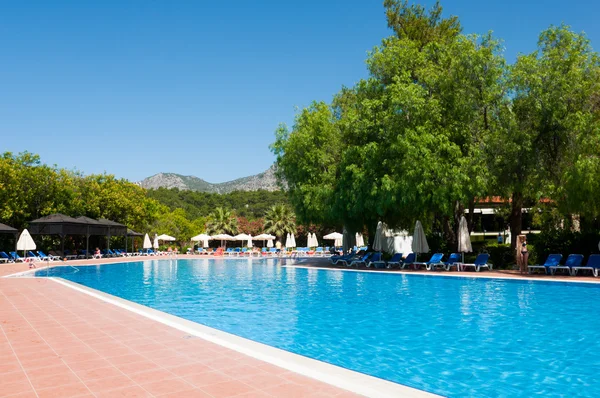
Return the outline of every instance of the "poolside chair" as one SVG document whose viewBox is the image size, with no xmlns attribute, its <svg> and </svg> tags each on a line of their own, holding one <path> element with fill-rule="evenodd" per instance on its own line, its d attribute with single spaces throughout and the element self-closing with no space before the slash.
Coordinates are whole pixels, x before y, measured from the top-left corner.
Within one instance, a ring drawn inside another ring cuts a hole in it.
<svg viewBox="0 0 600 398">
<path fill-rule="evenodd" d="M 358 258 L 353 259 L 350 263 L 346 262 L 346 265 L 349 267 L 356 265 L 357 268 L 360 265 L 364 265 L 366 266 L 369 261 L 369 260 L 373 253 L 365 253 L 365 254 L 361 256 Z"/>
<path fill-rule="evenodd" d="M 434 253 L 431 257 L 429 261 L 425 262 L 414 262 L 413 265 L 416 269 L 421 267 L 422 265 L 426 267 L 427 270 L 431 270 L 436 266 L 439 264 L 443 264 L 441 260 L 443 259 L 443 253 Z"/>
<path fill-rule="evenodd" d="M 28 251 L 27 253 L 27 257 L 29 260 L 30 261 L 41 261 L 42 259 L 37 254 L 32 251 Z"/>
<path fill-rule="evenodd" d="M 402 254 L 404 253 L 395 253 L 389 261 L 387 261 L 386 266 L 389 269 L 393 268 L 400 265 L 402 262 Z"/>
<path fill-rule="evenodd" d="M 566 270 L 571 276 L 572 272 L 572 267 L 578 267 L 582 265 L 583 259 L 583 255 L 579 254 L 570 254 L 567 259 L 564 265 L 556 264 L 558 265 L 550 266 L 549 268 L 551 275 L 554 275 L 557 270 Z"/>
<path fill-rule="evenodd" d="M 13 262 L 12 258 L 6 253 L 3 251 L 1 252 L 0 253 L 0 261 L 3 262 L 7 263 L 9 262 Z"/>
<path fill-rule="evenodd" d="M 46 261 L 47 258 L 50 261 L 60 260 L 60 257 L 55 255 L 49 254 L 51 255 L 45 255 L 42 251 L 38 250 L 37 253 L 40 258 L 42 258 L 42 260 Z"/>
<path fill-rule="evenodd" d="M 462 262 L 462 257 L 460 253 L 452 253 L 449 257 L 447 261 L 443 263 L 443 267 L 446 271 L 450 271 L 452 267 L 457 267 L 457 270 L 459 270 L 461 262 Z"/>
<path fill-rule="evenodd" d="M 324 256 L 324 252 L 323 247 L 317 247 L 314 253 L 314 256 L 318 257 L 322 257 Z"/>
<path fill-rule="evenodd" d="M 576 276 L 579 270 L 590 270 L 594 276 L 594 277 L 598 277 L 600 266 L 600 254 L 593 254 L 589 256 L 587 261 L 586 266 L 575 266 L 571 267 L 571 275 Z"/>
<path fill-rule="evenodd" d="M 66 250 L 64 251 L 65 257 L 68 261 L 69 260 L 77 259 L 77 255 L 76 253 L 72 253 L 68 250 Z"/>
<path fill-rule="evenodd" d="M 353 261 L 354 260 L 358 258 L 356 253 L 352 252 L 348 253 L 350 254 L 339 256 L 331 256 L 330 258 L 330 262 L 334 265 L 339 265 L 337 264 L 343 265 L 347 265 Z"/>
<path fill-rule="evenodd" d="M 366 265 L 369 268 L 373 266 L 375 268 L 385 268 L 386 266 L 386 262 L 382 260 L 382 253 L 380 252 L 375 252 L 371 257 Z"/>
<path fill-rule="evenodd" d="M 549 267 L 554 266 L 560 265 L 560 262 L 562 258 L 562 254 L 550 254 L 543 265 L 532 265 L 528 266 L 528 274 L 532 274 L 534 270 L 538 269 L 539 270 L 544 270 L 545 274 L 550 274 L 550 272 Z"/>
<path fill-rule="evenodd" d="M 492 269 L 492 265 L 488 263 L 489 258 L 489 254 L 487 253 L 481 253 L 477 255 L 477 256 L 474 263 L 470 264 L 466 264 L 462 263 L 460 264 L 459 271 L 463 271 L 467 268 L 469 268 L 473 267 L 473 268 L 476 272 L 480 272 L 481 268 L 486 268 L 490 271 Z"/>
<path fill-rule="evenodd" d="M 404 268 L 413 266 L 416 260 L 416 254 L 414 253 L 409 253 L 407 257 L 402 261 L 401 265 L 401 269 L 405 269 Z"/>
<path fill-rule="evenodd" d="M 12 251 L 8 253 L 14 262 L 24 262 L 24 259 L 19 256 L 15 251 Z"/>
</svg>

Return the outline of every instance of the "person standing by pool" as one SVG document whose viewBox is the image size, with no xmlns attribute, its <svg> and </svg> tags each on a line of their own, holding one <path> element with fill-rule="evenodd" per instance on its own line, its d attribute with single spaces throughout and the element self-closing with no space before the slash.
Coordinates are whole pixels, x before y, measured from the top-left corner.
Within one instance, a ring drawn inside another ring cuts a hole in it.
<svg viewBox="0 0 600 398">
<path fill-rule="evenodd" d="M 521 266 L 521 273 L 523 273 L 527 270 L 528 260 L 528 253 L 527 242 L 528 241 L 524 240 L 521 246 L 521 253 L 522 257 Z"/>
</svg>

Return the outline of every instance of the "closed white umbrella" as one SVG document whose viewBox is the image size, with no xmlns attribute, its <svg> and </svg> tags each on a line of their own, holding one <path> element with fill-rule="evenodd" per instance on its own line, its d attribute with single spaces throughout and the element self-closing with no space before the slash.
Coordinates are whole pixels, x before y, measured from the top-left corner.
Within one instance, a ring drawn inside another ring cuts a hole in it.
<svg viewBox="0 0 600 398">
<path fill-rule="evenodd" d="M 429 252 L 429 248 L 424 231 L 422 225 L 420 221 L 416 221 L 412 244 L 412 249 L 416 254 Z"/>
<path fill-rule="evenodd" d="M 458 237 L 458 250 L 462 255 L 462 260 L 464 264 L 464 252 L 472 252 L 472 247 L 466 217 L 462 216 L 459 224 Z"/>
<path fill-rule="evenodd" d="M 291 236 L 288 232 L 286 239 L 285 246 L 287 248 L 291 248 L 293 247 L 292 242 Z"/>
<path fill-rule="evenodd" d="M 360 233 L 356 233 L 356 245 L 359 247 L 363 247 L 364 245 L 364 239 L 362 234 Z"/>
<path fill-rule="evenodd" d="M 379 252 L 383 251 L 384 246 L 383 245 L 384 233 L 385 225 L 383 222 L 379 221 L 377 225 L 377 226 L 375 234 L 373 248 L 374 250 Z"/>
<path fill-rule="evenodd" d="M 148 249 L 152 248 L 152 244 L 148 234 L 146 233 L 144 238 L 143 247 L 144 249 Z"/>
<path fill-rule="evenodd" d="M 293 232 L 291 235 L 291 239 L 292 247 L 296 247 L 297 245 L 295 240 L 295 236 Z"/>
<path fill-rule="evenodd" d="M 24 229 L 21 234 L 17 242 L 17 250 L 23 250 L 24 252 L 24 256 L 27 257 L 27 255 L 26 251 L 30 250 L 34 250 L 36 249 L 36 245 L 27 229 Z"/>
<path fill-rule="evenodd" d="M 315 233 L 309 233 L 309 242 L 308 246 L 311 247 L 317 247 L 318 245 L 316 238 L 316 237 Z"/>
<path fill-rule="evenodd" d="M 313 241 L 314 247 L 319 247 L 319 243 L 318 239 L 315 232 L 314 234 L 313 232 Z"/>
<path fill-rule="evenodd" d="M 253 240 L 251 235 L 248 235 L 248 239 L 247 246 L 248 248 L 252 248 L 253 246 Z"/>
<path fill-rule="evenodd" d="M 272 248 L 274 246 L 272 238 L 271 240 L 270 238 L 267 242 L 267 246 L 268 248 Z"/>
<path fill-rule="evenodd" d="M 175 241 L 176 239 L 177 238 L 164 234 L 162 234 L 156 237 L 159 241 Z"/>
<path fill-rule="evenodd" d="M 154 249 L 158 249 L 159 247 L 159 243 L 158 236 L 155 234 L 153 245 Z"/>
</svg>

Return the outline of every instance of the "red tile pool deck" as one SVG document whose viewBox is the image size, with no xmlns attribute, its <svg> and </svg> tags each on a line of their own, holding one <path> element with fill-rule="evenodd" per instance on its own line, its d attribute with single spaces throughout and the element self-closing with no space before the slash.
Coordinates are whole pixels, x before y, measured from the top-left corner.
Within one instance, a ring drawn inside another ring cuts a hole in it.
<svg viewBox="0 0 600 398">
<path fill-rule="evenodd" d="M 50 280 L 26 278 L 0 278 L 0 397 L 179 397 L 354 397 L 358 395 L 264 362 L 183 332 L 100 300 Z"/>
</svg>

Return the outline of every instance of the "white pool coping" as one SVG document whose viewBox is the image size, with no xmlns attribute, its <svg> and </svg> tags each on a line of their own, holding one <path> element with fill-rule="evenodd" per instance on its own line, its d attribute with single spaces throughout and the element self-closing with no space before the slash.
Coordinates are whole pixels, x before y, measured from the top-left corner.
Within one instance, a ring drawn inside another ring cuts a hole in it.
<svg viewBox="0 0 600 398">
<path fill-rule="evenodd" d="M 352 392 L 369 397 L 416 397 L 440 397 L 438 395 L 381 379 L 286 351 L 215 329 L 157 310 L 60 278 L 52 277 L 52 281 L 116 306 L 203 339 L 262 361 Z"/>
<path fill-rule="evenodd" d="M 309 266 L 288 264 L 281 267 L 333 271 L 351 272 L 376 273 L 391 275 L 418 275 L 434 277 L 439 277 L 485 279 L 497 279 L 515 281 L 551 282 L 556 283 L 591 284 L 600 284 L 600 278 L 597 280 L 586 280 L 564 279 L 537 278 L 520 275 L 512 276 L 508 276 L 493 274 L 485 274 L 486 271 L 469 274 L 458 274 L 445 271 L 412 271 L 404 272 L 399 270 L 391 271 L 382 271 L 374 269 L 360 269 L 344 268 L 321 266 Z"/>
</svg>

